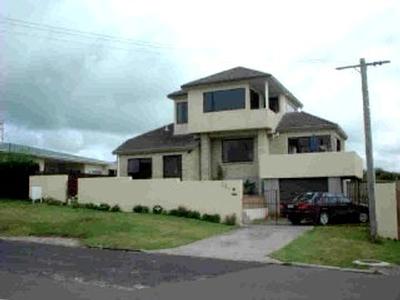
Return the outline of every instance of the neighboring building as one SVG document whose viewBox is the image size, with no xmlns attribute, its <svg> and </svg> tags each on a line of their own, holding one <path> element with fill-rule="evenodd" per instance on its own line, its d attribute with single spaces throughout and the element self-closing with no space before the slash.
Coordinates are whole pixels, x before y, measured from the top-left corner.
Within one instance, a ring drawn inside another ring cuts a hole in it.
<svg viewBox="0 0 400 300">
<path fill-rule="evenodd" d="M 186 180 L 238 179 L 249 180 L 255 183 L 257 191 L 279 190 L 281 200 L 286 200 L 298 192 L 315 190 L 337 192 L 343 190 L 345 180 L 362 177 L 362 160 L 355 152 L 345 152 L 346 133 L 337 124 L 301 111 L 303 104 L 275 78 L 269 74 L 241 67 L 238 67 L 184 84 L 181 89 L 168 95 L 175 105 L 174 123 L 159 128 L 128 140 L 118 147 L 113 153 L 118 155 L 117 176 L 130 176 L 136 179 L 177 177 Z"/>
<path fill-rule="evenodd" d="M 63 174 L 72 173 L 89 174 L 106 175 L 115 173 L 115 166 L 111 163 L 105 161 L 83 157 L 64 153 L 17 144 L 7 143 L 0 143 L 0 153 L 17 153 L 26 154 L 32 156 L 39 166 L 39 171 L 48 174 Z"/>
</svg>

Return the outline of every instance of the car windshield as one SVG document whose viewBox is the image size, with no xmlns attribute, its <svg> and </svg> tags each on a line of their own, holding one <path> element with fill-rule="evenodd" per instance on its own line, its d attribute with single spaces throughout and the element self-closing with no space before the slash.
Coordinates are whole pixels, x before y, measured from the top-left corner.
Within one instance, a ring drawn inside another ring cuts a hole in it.
<svg viewBox="0 0 400 300">
<path fill-rule="evenodd" d="M 308 193 L 303 193 L 294 198 L 293 203 L 297 203 L 302 202 L 312 203 L 315 195 L 315 193 L 311 192 L 306 192 Z"/>
</svg>

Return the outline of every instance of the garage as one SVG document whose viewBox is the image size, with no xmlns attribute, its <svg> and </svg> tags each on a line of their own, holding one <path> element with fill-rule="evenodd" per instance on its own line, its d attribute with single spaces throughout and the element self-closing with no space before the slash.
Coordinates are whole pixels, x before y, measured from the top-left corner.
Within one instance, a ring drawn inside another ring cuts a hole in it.
<svg viewBox="0 0 400 300">
<path fill-rule="evenodd" d="M 307 192 L 328 192 L 328 178 L 324 177 L 325 178 L 311 178 L 289 179 L 280 179 L 279 184 L 280 202 L 283 203 L 287 202 L 291 200 L 300 193 Z"/>
</svg>

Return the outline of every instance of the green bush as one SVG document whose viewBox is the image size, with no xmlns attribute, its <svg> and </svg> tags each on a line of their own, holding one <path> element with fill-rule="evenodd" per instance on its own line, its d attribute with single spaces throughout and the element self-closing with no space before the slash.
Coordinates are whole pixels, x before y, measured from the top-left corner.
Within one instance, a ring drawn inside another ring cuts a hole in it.
<svg viewBox="0 0 400 300">
<path fill-rule="evenodd" d="M 96 204 L 92 203 L 87 203 L 83 204 L 83 207 L 87 209 L 97 209 L 98 207 Z"/>
<path fill-rule="evenodd" d="M 119 206 L 120 205 L 115 205 L 110 208 L 110 212 L 120 212 L 121 210 Z"/>
<path fill-rule="evenodd" d="M 224 224 L 229 225 L 236 225 L 236 214 L 231 214 L 233 215 L 229 215 L 225 216 L 224 223 Z"/>
<path fill-rule="evenodd" d="M 243 193 L 247 195 L 254 195 L 256 192 L 256 186 L 255 182 L 253 182 L 248 179 L 243 183 Z"/>
<path fill-rule="evenodd" d="M 220 223 L 220 219 L 221 219 L 219 214 L 203 214 L 201 219 L 204 221 L 206 221 L 216 223 Z"/>
<path fill-rule="evenodd" d="M 189 211 L 187 215 L 188 218 L 197 219 L 201 219 L 201 214 L 197 211 Z"/>
<path fill-rule="evenodd" d="M 174 216 L 179 216 L 178 210 L 176 209 L 171 209 L 168 213 L 169 215 Z"/>
<path fill-rule="evenodd" d="M 155 205 L 152 210 L 153 213 L 156 214 L 162 214 L 164 210 L 162 206 L 158 205 Z"/>
<path fill-rule="evenodd" d="M 101 203 L 97 208 L 97 210 L 104 211 L 109 211 L 111 207 L 110 206 L 109 204 L 105 203 Z"/>
<path fill-rule="evenodd" d="M 187 210 L 184 206 L 179 206 L 177 210 L 177 216 L 182 217 L 188 217 L 189 212 L 188 208 Z"/>
<path fill-rule="evenodd" d="M 138 213 L 149 213 L 149 208 L 147 206 L 137 205 L 133 207 L 133 212 Z"/>
<path fill-rule="evenodd" d="M 47 198 L 43 198 L 43 203 L 47 204 L 48 205 L 60 206 L 64 205 L 64 202 L 60 201 L 50 197 L 45 197 Z"/>
</svg>

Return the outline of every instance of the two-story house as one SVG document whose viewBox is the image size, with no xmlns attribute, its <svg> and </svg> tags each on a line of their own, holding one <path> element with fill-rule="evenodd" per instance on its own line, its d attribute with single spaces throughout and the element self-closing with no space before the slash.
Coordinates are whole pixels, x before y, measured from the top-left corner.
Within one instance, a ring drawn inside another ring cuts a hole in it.
<svg viewBox="0 0 400 300">
<path fill-rule="evenodd" d="M 242 179 L 254 182 L 258 193 L 271 189 L 279 191 L 281 200 L 287 200 L 298 192 L 309 191 L 343 192 L 344 180 L 362 177 L 362 160 L 355 152 L 345 152 L 346 133 L 335 123 L 301 111 L 303 104 L 271 74 L 241 67 L 237 67 L 184 84 L 180 90 L 167 95 L 174 102 L 175 110 L 174 123 L 159 128 L 128 140 L 118 147 L 113 153 L 118 156 L 118 176 L 130 176 L 135 179 L 166 178 L 175 177 L 186 180 Z"/>
</svg>

